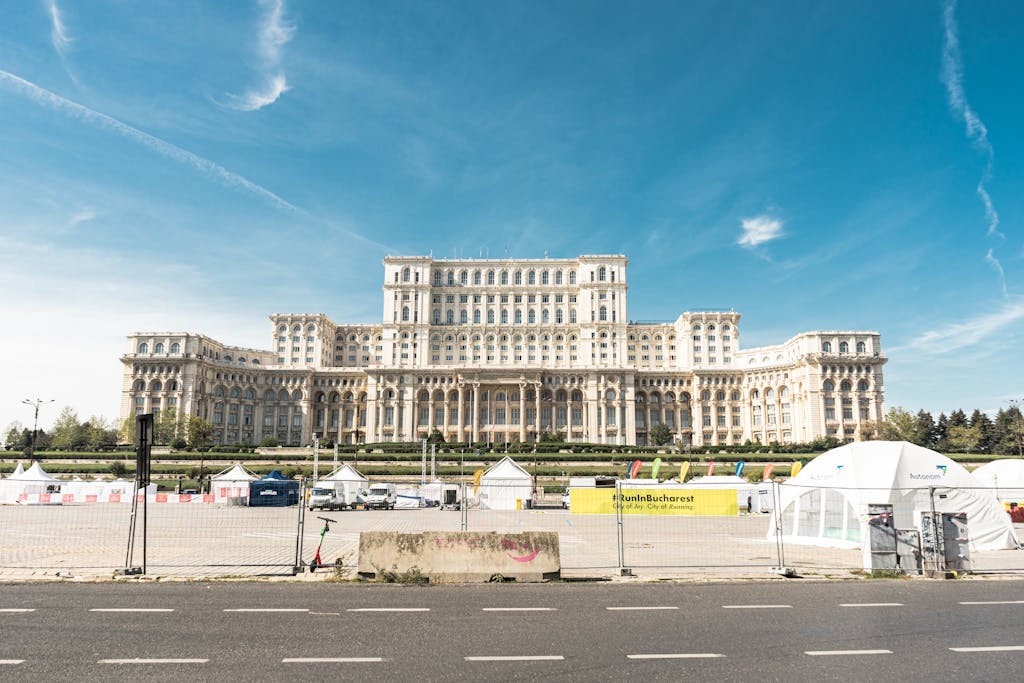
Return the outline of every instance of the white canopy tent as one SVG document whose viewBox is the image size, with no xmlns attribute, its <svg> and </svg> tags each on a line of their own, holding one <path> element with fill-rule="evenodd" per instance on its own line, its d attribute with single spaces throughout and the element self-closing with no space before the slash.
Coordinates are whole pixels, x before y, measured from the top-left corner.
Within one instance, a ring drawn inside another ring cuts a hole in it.
<svg viewBox="0 0 1024 683">
<path fill-rule="evenodd" d="M 970 473 L 980 486 L 990 489 L 997 499 L 1003 502 L 1013 502 L 1024 506 L 1024 459 L 1000 459 L 982 465 Z"/>
<path fill-rule="evenodd" d="M 368 478 L 360 473 L 353 467 L 347 463 L 342 465 L 325 477 L 321 478 L 319 482 L 332 482 L 330 483 L 342 482 L 347 498 L 354 501 L 360 490 L 365 489 L 369 486 Z"/>
<path fill-rule="evenodd" d="M 215 503 L 226 503 L 232 498 L 237 499 L 241 498 L 248 499 L 249 491 L 249 483 L 259 478 L 245 469 L 238 462 L 232 467 L 210 478 Z"/>
<path fill-rule="evenodd" d="M 824 453 L 813 460 L 795 476 L 780 486 L 780 508 L 784 538 L 787 542 L 836 547 L 858 548 L 867 536 L 868 504 L 892 504 L 895 529 L 920 529 L 920 515 L 925 512 L 966 512 L 971 550 L 1015 549 L 1018 543 L 1008 517 L 991 493 L 977 489 L 978 483 L 963 467 L 939 453 L 905 442 L 872 441 L 851 443 Z M 775 517 L 773 513 L 767 536 L 774 537 Z"/>
<path fill-rule="evenodd" d="M 503 510 L 512 510 L 517 509 L 517 500 L 524 509 L 532 498 L 533 486 L 531 476 L 511 458 L 506 456 L 484 472 L 481 478 L 478 494 L 479 505 L 481 509 Z"/>
</svg>

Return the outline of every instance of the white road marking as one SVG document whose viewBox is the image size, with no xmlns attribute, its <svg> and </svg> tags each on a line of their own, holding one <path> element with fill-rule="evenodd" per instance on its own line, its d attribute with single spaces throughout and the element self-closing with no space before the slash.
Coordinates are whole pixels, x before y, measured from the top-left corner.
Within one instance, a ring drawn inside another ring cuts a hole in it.
<svg viewBox="0 0 1024 683">
<path fill-rule="evenodd" d="M 475 662 L 509 662 L 532 661 L 560 661 L 564 660 L 564 656 L 558 655 L 540 655 L 538 656 L 468 656 L 464 657 L 464 661 Z"/>
<path fill-rule="evenodd" d="M 994 605 L 1017 604 L 1024 604 L 1024 600 L 1009 600 L 1005 601 L 962 601 L 958 604 L 965 605 Z"/>
<path fill-rule="evenodd" d="M 101 659 L 96 663 L 103 664 L 206 664 L 210 659 L 192 659 L 170 658 L 150 659 L 134 658 L 128 659 Z"/>
<path fill-rule="evenodd" d="M 679 606 L 611 606 L 606 608 L 607 610 L 614 611 L 641 611 L 664 610 L 678 610 Z"/>
<path fill-rule="evenodd" d="M 792 608 L 792 606 L 787 604 L 750 604 L 748 605 L 723 605 L 723 609 L 777 609 Z"/>
<path fill-rule="evenodd" d="M 232 609 L 224 609 L 223 612 L 248 613 L 296 613 L 309 612 L 309 608 L 234 608 Z"/>
<path fill-rule="evenodd" d="M 904 606 L 904 603 L 841 603 L 839 607 L 899 607 Z"/>
<path fill-rule="evenodd" d="M 22 663 L 26 660 L 18 659 L 0 659 L 0 665 L 17 665 Z"/>
<path fill-rule="evenodd" d="M 429 612 L 431 608 L 352 608 L 345 610 L 348 612 Z"/>
<path fill-rule="evenodd" d="M 288 658 L 282 659 L 282 663 L 377 663 L 385 661 L 380 657 L 338 657 L 336 658 Z"/>
<path fill-rule="evenodd" d="M 152 613 L 162 613 L 173 612 L 175 608 L 91 608 L 89 612 L 112 612 L 116 613 L 127 612 Z"/>
<path fill-rule="evenodd" d="M 25 613 L 37 611 L 33 608 L 0 608 L 0 613 Z"/>
<path fill-rule="evenodd" d="M 316 615 L 321 616 L 325 615 L 334 616 L 340 616 L 340 613 L 336 612 L 309 612 L 310 615 Z"/>
<path fill-rule="evenodd" d="M 1019 646 L 999 646 L 977 647 L 953 647 L 949 648 L 951 651 L 964 653 L 971 652 L 992 652 L 1015 651 L 1024 651 L 1024 646 L 1017 645 Z"/>
<path fill-rule="evenodd" d="M 851 655 L 869 655 L 892 654 L 892 650 L 882 649 L 876 649 L 872 650 L 836 650 L 814 651 L 805 651 L 805 654 L 811 656 L 828 656 Z"/>
<path fill-rule="evenodd" d="M 627 659 L 638 660 L 665 659 L 694 659 L 717 658 L 722 658 L 726 656 L 718 653 L 666 653 L 664 654 L 633 654 L 627 655 Z"/>
<path fill-rule="evenodd" d="M 481 610 L 487 612 L 530 612 L 553 611 L 557 611 L 557 608 L 543 607 L 486 607 Z"/>
</svg>

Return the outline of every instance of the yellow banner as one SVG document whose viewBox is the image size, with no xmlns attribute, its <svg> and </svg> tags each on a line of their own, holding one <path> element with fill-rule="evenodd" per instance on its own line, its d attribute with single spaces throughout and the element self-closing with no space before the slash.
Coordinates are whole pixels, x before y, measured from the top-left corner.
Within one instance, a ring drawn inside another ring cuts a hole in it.
<svg viewBox="0 0 1024 683">
<path fill-rule="evenodd" d="M 621 488 L 623 514 L 658 515 L 681 515 L 738 516 L 737 490 L 655 489 Z M 582 514 L 615 514 L 616 490 L 612 488 L 572 488 L 570 492 L 570 512 Z"/>
</svg>

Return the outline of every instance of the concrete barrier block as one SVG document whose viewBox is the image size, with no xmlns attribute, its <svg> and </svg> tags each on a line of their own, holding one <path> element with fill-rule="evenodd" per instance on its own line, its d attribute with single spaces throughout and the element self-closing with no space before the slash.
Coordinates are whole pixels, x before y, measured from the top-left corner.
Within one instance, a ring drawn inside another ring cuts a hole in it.
<svg viewBox="0 0 1024 683">
<path fill-rule="evenodd" d="M 399 580 L 418 571 L 432 582 L 485 582 L 497 577 L 526 582 L 560 577 L 560 559 L 559 538 L 557 532 L 530 532 L 514 533 L 450 531 L 416 533 L 380 532 L 364 532 L 360 533 L 358 573 L 365 578 L 381 578 L 382 572 L 393 572 Z"/>
</svg>

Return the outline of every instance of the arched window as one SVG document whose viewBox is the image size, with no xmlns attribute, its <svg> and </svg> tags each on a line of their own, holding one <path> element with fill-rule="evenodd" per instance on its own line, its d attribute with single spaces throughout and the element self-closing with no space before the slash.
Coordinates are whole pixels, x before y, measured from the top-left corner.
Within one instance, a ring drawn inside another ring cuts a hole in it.
<svg viewBox="0 0 1024 683">
<path fill-rule="evenodd" d="M 434 286 L 441 286 L 442 282 L 442 275 L 440 271 L 435 271 L 433 274 L 433 278 Z"/>
<path fill-rule="evenodd" d="M 434 324 L 440 324 L 441 320 L 441 317 L 440 310 L 436 309 L 433 312 L 433 320 Z"/>
<path fill-rule="evenodd" d="M 447 286 L 455 286 L 455 276 L 454 271 L 450 270 L 446 272 Z"/>
<path fill-rule="evenodd" d="M 720 390 L 716 392 L 715 399 L 717 401 L 724 401 L 725 399 L 725 392 Z"/>
<path fill-rule="evenodd" d="M 569 271 L 568 279 L 570 285 L 575 285 L 577 280 L 576 275 L 576 271 Z"/>
<path fill-rule="evenodd" d="M 734 401 L 738 401 L 741 400 L 741 395 L 739 391 L 734 391 L 730 393 L 732 394 L 730 396 L 730 400 Z"/>
<path fill-rule="evenodd" d="M 487 273 L 487 284 L 490 285 L 494 285 L 495 283 L 495 274 L 493 270 L 489 270 Z"/>
<path fill-rule="evenodd" d="M 487 311 L 487 323 L 492 325 L 495 321 L 494 310 L 493 309 Z"/>
<path fill-rule="evenodd" d="M 605 306 L 601 306 L 599 310 L 599 320 L 602 321 L 606 321 L 607 319 L 607 309 Z"/>
<path fill-rule="evenodd" d="M 842 353 L 848 353 L 849 350 L 849 346 L 847 342 L 844 341 L 839 343 L 839 352 Z"/>
<path fill-rule="evenodd" d="M 760 392 L 756 389 L 755 389 L 751 391 L 751 400 L 755 400 L 755 401 L 760 399 Z"/>
<path fill-rule="evenodd" d="M 541 319 L 542 324 L 548 324 L 549 322 L 549 312 L 547 309 L 543 309 L 545 310 L 542 310 Z"/>
<path fill-rule="evenodd" d="M 272 390 L 267 390 L 264 395 L 264 400 L 271 402 L 276 399 L 276 393 Z"/>
<path fill-rule="evenodd" d="M 850 391 L 852 387 L 851 381 L 847 380 L 843 380 L 840 385 L 841 392 L 842 391 Z"/>
<path fill-rule="evenodd" d="M 830 353 L 831 351 L 831 343 L 827 341 L 823 342 L 822 343 L 822 352 L 826 353 Z"/>
<path fill-rule="evenodd" d="M 558 285 L 562 285 L 563 281 L 562 271 L 555 271 L 555 284 Z"/>
<path fill-rule="evenodd" d="M 521 324 L 522 322 L 522 311 L 520 310 L 516 310 L 514 316 L 514 323 L 517 324 Z"/>
<path fill-rule="evenodd" d="M 407 267 L 403 269 L 402 276 L 402 281 L 405 282 L 409 282 L 411 273 L 410 268 Z"/>
<path fill-rule="evenodd" d="M 557 309 L 555 314 L 556 316 L 556 324 L 562 324 L 563 322 L 563 312 L 561 309 Z"/>
<path fill-rule="evenodd" d="M 239 388 L 235 387 L 230 390 L 230 397 L 233 398 L 238 398 L 240 394 Z"/>
<path fill-rule="evenodd" d="M 606 279 L 606 269 L 604 266 L 600 266 L 598 270 L 598 280 L 601 281 L 605 281 Z"/>
<path fill-rule="evenodd" d="M 509 280 L 507 271 L 502 271 L 500 277 L 500 284 L 503 285 L 508 285 L 508 280 Z"/>
<path fill-rule="evenodd" d="M 137 392 L 141 392 L 145 391 L 145 383 L 143 380 L 140 380 L 136 383 L 135 387 L 135 391 Z"/>
<path fill-rule="evenodd" d="M 465 325 L 468 321 L 468 313 L 466 310 L 462 310 L 461 312 L 460 310 L 460 323 Z"/>
<path fill-rule="evenodd" d="M 521 285 L 522 283 L 522 272 L 518 270 L 514 272 L 514 284 L 517 285 Z"/>
<path fill-rule="evenodd" d="M 172 354 L 176 354 L 180 353 L 180 344 L 176 342 L 173 342 L 170 347 L 170 353 Z"/>
<path fill-rule="evenodd" d="M 767 388 L 764 393 L 765 399 L 768 400 L 773 400 L 774 398 L 774 390 L 771 388 Z"/>
<path fill-rule="evenodd" d="M 826 379 L 823 384 L 823 390 L 826 392 L 830 392 L 834 391 L 835 387 L 835 383 L 830 379 Z"/>
<path fill-rule="evenodd" d="M 701 400 L 704 401 L 710 401 L 711 397 L 711 393 L 709 390 L 705 390 L 701 392 Z"/>
<path fill-rule="evenodd" d="M 868 391 L 869 385 L 867 381 L 862 379 L 858 382 L 857 387 L 858 391 Z"/>
<path fill-rule="evenodd" d="M 460 272 L 459 281 L 460 279 L 460 284 L 465 285 L 468 283 L 468 275 L 467 271 L 464 270 Z"/>
<path fill-rule="evenodd" d="M 507 309 L 502 309 L 500 315 L 501 324 L 508 324 L 508 313 Z"/>
<path fill-rule="evenodd" d="M 256 397 L 252 389 L 247 389 L 244 393 L 244 398 L 247 400 L 252 400 Z"/>
<path fill-rule="evenodd" d="M 159 342 L 155 344 L 154 353 L 160 354 L 164 353 L 164 344 Z"/>
<path fill-rule="evenodd" d="M 541 284 L 544 285 L 548 285 L 549 283 L 549 271 L 545 270 L 541 272 Z"/>
<path fill-rule="evenodd" d="M 534 309 L 530 309 L 528 312 L 528 323 L 531 324 L 535 324 L 536 322 L 536 313 Z"/>
<path fill-rule="evenodd" d="M 145 342 L 141 342 L 138 346 L 138 353 L 142 354 L 146 354 L 149 352 L 149 348 L 147 343 Z"/>
<path fill-rule="evenodd" d="M 481 273 L 479 270 L 475 270 L 473 274 L 473 284 L 476 285 L 480 285 L 481 283 Z"/>
<path fill-rule="evenodd" d="M 866 346 L 864 342 L 859 340 L 856 344 L 856 349 L 857 353 L 864 353 L 866 350 Z"/>
<path fill-rule="evenodd" d="M 473 316 L 473 323 L 476 324 L 480 324 L 481 320 L 481 311 L 478 309 L 474 311 Z"/>
<path fill-rule="evenodd" d="M 177 381 L 173 380 L 168 383 L 167 388 L 168 391 L 176 391 L 179 389 L 179 385 Z"/>
<path fill-rule="evenodd" d="M 527 276 L 527 285 L 535 285 L 536 283 L 535 271 L 529 270 Z"/>
<path fill-rule="evenodd" d="M 448 325 L 450 325 L 454 324 L 454 311 L 452 310 L 448 310 L 446 314 L 446 321 Z"/>
<path fill-rule="evenodd" d="M 162 383 L 158 380 L 154 380 L 150 386 L 150 391 L 156 392 L 162 390 Z"/>
<path fill-rule="evenodd" d="M 570 324 L 575 324 L 577 321 L 576 309 L 570 309 Z"/>
<path fill-rule="evenodd" d="M 403 307 L 402 312 L 402 321 L 405 322 L 409 321 L 409 308 L 407 307 Z"/>
<path fill-rule="evenodd" d="M 779 392 L 780 398 L 784 398 L 788 397 L 790 392 L 789 391 L 788 387 L 784 387 L 786 386 L 780 388 Z"/>
<path fill-rule="evenodd" d="M 225 391 L 223 387 L 219 386 L 214 390 L 214 395 L 217 397 L 221 397 L 225 396 Z"/>
</svg>

